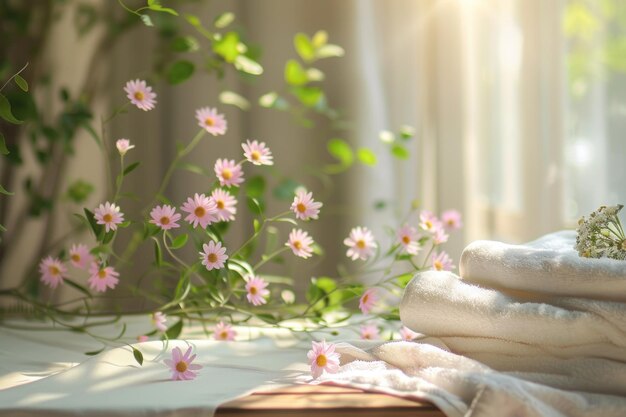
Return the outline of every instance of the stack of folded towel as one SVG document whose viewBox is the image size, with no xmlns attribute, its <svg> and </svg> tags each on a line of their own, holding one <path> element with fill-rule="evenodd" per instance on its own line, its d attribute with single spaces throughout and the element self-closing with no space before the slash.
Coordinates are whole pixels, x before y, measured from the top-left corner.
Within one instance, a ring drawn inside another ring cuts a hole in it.
<svg viewBox="0 0 626 417">
<path fill-rule="evenodd" d="M 336 382 L 370 388 L 405 396 L 431 400 L 449 416 L 626 416 L 626 262 L 609 259 L 582 259 L 573 248 L 576 236 L 574 232 L 558 232 L 524 245 L 509 245 L 497 242 L 481 241 L 469 245 L 463 253 L 460 264 L 461 277 L 449 272 L 430 271 L 418 274 L 407 287 L 400 309 L 402 324 L 423 335 L 414 342 L 390 342 L 376 346 L 339 346 L 343 361 L 347 362 L 340 374 L 330 378 Z"/>
</svg>

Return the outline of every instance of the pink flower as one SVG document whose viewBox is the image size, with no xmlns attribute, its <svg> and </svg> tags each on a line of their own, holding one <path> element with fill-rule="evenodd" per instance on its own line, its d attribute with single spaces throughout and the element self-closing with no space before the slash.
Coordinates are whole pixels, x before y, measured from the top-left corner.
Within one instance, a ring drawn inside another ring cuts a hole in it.
<svg viewBox="0 0 626 417">
<path fill-rule="evenodd" d="M 448 210 L 443 212 L 441 218 L 442 218 L 442 222 L 445 228 L 449 230 L 454 230 L 458 229 L 462 227 L 461 215 L 458 211 L 454 210 Z"/>
<path fill-rule="evenodd" d="M 102 204 L 97 208 L 95 209 L 94 216 L 98 224 L 104 225 L 107 233 L 111 230 L 116 230 L 118 225 L 124 221 L 124 214 L 120 212 L 120 207 L 113 203 L 106 202 L 104 205 Z"/>
<path fill-rule="evenodd" d="M 220 321 L 214 328 L 214 339 L 224 341 L 231 341 L 235 340 L 236 332 L 231 325 Z"/>
<path fill-rule="evenodd" d="M 251 141 L 247 140 L 245 144 L 241 144 L 244 151 L 244 155 L 247 160 L 255 165 L 273 165 L 273 157 L 270 150 L 263 141 L 259 143 L 257 140 Z"/>
<path fill-rule="evenodd" d="M 204 128 L 206 131 L 214 136 L 221 135 L 225 135 L 227 128 L 227 122 L 223 115 L 224 114 L 218 114 L 216 108 L 204 107 L 196 110 L 196 118 L 200 127 Z"/>
<path fill-rule="evenodd" d="M 236 207 L 237 201 L 232 195 L 227 192 L 223 190 L 218 188 L 213 191 L 211 195 L 212 200 L 215 202 L 217 215 L 220 221 L 229 221 L 236 220 L 234 216 L 237 211 Z"/>
<path fill-rule="evenodd" d="M 433 242 L 435 245 L 439 245 L 444 243 L 448 241 L 449 235 L 445 233 L 445 231 L 443 227 L 439 227 L 434 231 L 433 238 Z"/>
<path fill-rule="evenodd" d="M 56 288 L 59 284 L 63 283 L 63 278 L 66 277 L 67 270 L 60 259 L 49 256 L 41 260 L 39 266 L 39 270 L 41 274 L 41 281 L 52 288 Z"/>
<path fill-rule="evenodd" d="M 70 248 L 69 253 L 70 261 L 74 267 L 83 269 L 87 269 L 89 265 L 93 262 L 93 256 L 91 255 L 87 246 L 83 244 L 74 245 Z"/>
<path fill-rule="evenodd" d="M 150 338 L 146 335 L 141 335 L 137 336 L 137 341 L 140 343 L 147 342 L 149 339 Z"/>
<path fill-rule="evenodd" d="M 130 141 L 127 139 L 120 139 L 116 141 L 116 147 L 120 155 L 123 156 L 127 153 L 128 150 L 135 148 L 135 145 L 130 145 Z"/>
<path fill-rule="evenodd" d="M 210 241 L 208 244 L 203 244 L 203 252 L 199 252 L 202 262 L 205 266 L 207 270 L 220 269 L 224 267 L 224 264 L 228 257 L 225 253 L 226 252 L 226 248 L 222 246 L 221 242 Z"/>
<path fill-rule="evenodd" d="M 178 212 L 177 214 L 174 207 L 167 205 L 157 206 L 152 209 L 150 213 L 151 218 L 150 223 L 154 224 L 158 226 L 163 230 L 167 230 L 180 227 L 177 222 L 180 220 L 181 216 Z"/>
<path fill-rule="evenodd" d="M 320 209 L 324 205 L 320 202 L 315 202 L 312 197 L 312 192 L 301 191 L 297 192 L 293 202 L 291 206 L 291 210 L 296 214 L 296 218 L 303 220 L 313 219 L 317 219 Z"/>
<path fill-rule="evenodd" d="M 145 80 L 132 80 L 127 82 L 124 88 L 125 91 L 132 104 L 142 110 L 147 111 L 153 109 L 156 103 L 156 93 L 152 92 L 152 88 L 146 84 Z"/>
<path fill-rule="evenodd" d="M 335 345 L 331 343 L 326 343 L 325 341 L 319 342 L 312 341 L 312 349 L 307 354 L 310 363 L 312 378 L 318 378 L 325 371 L 328 373 L 336 373 L 339 368 L 339 354 L 335 352 Z"/>
<path fill-rule="evenodd" d="M 440 254 L 435 253 L 431 256 L 432 268 L 438 271 L 450 271 L 455 268 L 451 259 L 445 251 L 438 253 Z"/>
<path fill-rule="evenodd" d="M 415 339 L 418 335 L 419 334 L 406 327 L 407 326 L 402 326 L 400 330 L 400 335 L 403 340 L 408 341 Z"/>
<path fill-rule="evenodd" d="M 89 268 L 90 277 L 88 280 L 91 289 L 93 289 L 98 292 L 105 292 L 107 288 L 114 289 L 119 281 L 119 273 L 115 271 L 113 267 L 101 267 L 94 261 Z"/>
<path fill-rule="evenodd" d="M 299 229 L 293 229 L 290 234 L 288 242 L 285 245 L 291 248 L 291 249 L 295 255 L 306 259 L 312 256 L 313 252 L 313 239 L 309 236 L 307 232 Z"/>
<path fill-rule="evenodd" d="M 360 328 L 360 335 L 361 339 L 366 340 L 374 340 L 379 338 L 379 330 L 377 326 L 373 325 L 365 325 Z"/>
<path fill-rule="evenodd" d="M 193 380 L 197 375 L 196 371 L 202 368 L 202 365 L 192 363 L 197 355 L 195 354 L 191 355 L 192 349 L 191 345 L 183 356 L 181 349 L 177 347 L 174 348 L 172 352 L 172 358 L 164 360 L 165 364 L 169 367 L 172 372 L 172 380 Z"/>
<path fill-rule="evenodd" d="M 234 160 L 218 159 L 215 164 L 214 169 L 216 175 L 220 182 L 220 186 L 239 186 L 244 180 L 243 176 L 243 172 L 240 165 L 236 164 Z"/>
<path fill-rule="evenodd" d="M 356 227 L 351 230 L 349 237 L 344 240 L 344 244 L 349 247 L 347 252 L 347 256 L 354 260 L 358 259 L 365 260 L 374 254 L 374 249 L 377 248 L 377 243 L 375 242 L 373 234 L 365 227 Z"/>
<path fill-rule="evenodd" d="M 417 230 L 409 225 L 405 225 L 398 230 L 397 235 L 399 241 L 402 247 L 403 251 L 411 255 L 417 255 L 420 249 L 420 247 L 417 241 L 418 237 Z"/>
<path fill-rule="evenodd" d="M 419 226 L 424 230 L 430 232 L 434 232 L 441 224 L 438 218 L 430 211 L 425 210 L 420 213 L 420 221 Z"/>
<path fill-rule="evenodd" d="M 204 228 L 213 223 L 218 221 L 217 210 L 215 202 L 210 198 L 205 196 L 205 194 L 200 194 L 195 193 L 193 200 L 190 196 L 180 209 L 183 211 L 190 214 L 184 219 L 195 227 L 199 224 L 203 228 Z"/>
<path fill-rule="evenodd" d="M 257 276 L 251 276 L 247 278 L 245 288 L 247 292 L 247 298 L 250 303 L 256 306 L 264 304 L 268 301 L 264 298 L 271 293 L 266 288 L 269 284 L 264 280 Z"/>
<path fill-rule="evenodd" d="M 375 288 L 370 288 L 365 291 L 361 297 L 359 301 L 359 307 L 363 314 L 368 314 L 378 299 Z"/>
<path fill-rule="evenodd" d="M 152 324 L 156 327 L 158 331 L 163 332 L 167 330 L 166 322 L 167 320 L 166 315 L 161 312 L 156 312 L 152 314 Z"/>
</svg>

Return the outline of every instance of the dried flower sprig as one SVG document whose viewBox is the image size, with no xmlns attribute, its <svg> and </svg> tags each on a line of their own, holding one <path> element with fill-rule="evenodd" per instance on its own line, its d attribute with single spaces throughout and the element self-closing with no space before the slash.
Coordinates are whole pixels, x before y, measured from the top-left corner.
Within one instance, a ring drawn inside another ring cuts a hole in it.
<svg viewBox="0 0 626 417">
<path fill-rule="evenodd" d="M 588 218 L 582 217 L 578 223 L 577 236 L 575 248 L 581 257 L 594 258 L 609 258 L 621 260 L 626 260 L 626 236 L 618 215 L 623 206 L 622 204 L 613 206 L 602 206 L 590 214 Z"/>
</svg>

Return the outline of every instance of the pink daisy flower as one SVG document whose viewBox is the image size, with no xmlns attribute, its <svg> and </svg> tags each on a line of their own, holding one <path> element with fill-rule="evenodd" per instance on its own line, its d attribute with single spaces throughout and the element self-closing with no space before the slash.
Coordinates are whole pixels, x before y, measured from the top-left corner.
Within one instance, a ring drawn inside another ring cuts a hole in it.
<svg viewBox="0 0 626 417">
<path fill-rule="evenodd" d="M 460 229 L 462 226 L 461 215 L 458 211 L 454 210 L 448 210 L 443 212 L 441 216 L 442 222 L 445 228 L 449 230 L 453 230 Z"/>
<path fill-rule="evenodd" d="M 223 190 L 224 189 L 217 188 L 212 192 L 211 197 L 216 205 L 216 211 L 219 221 L 230 221 L 235 220 L 235 215 L 237 211 L 236 207 L 237 201 L 234 196 Z"/>
<path fill-rule="evenodd" d="M 197 372 L 193 372 L 202 368 L 201 365 L 192 363 L 197 355 L 192 353 L 192 348 L 191 345 L 183 356 L 181 349 L 176 346 L 172 351 L 172 355 L 171 359 L 165 359 L 164 362 L 170 369 L 172 373 L 172 380 L 192 380 L 197 376 Z"/>
<path fill-rule="evenodd" d="M 71 264 L 75 267 L 83 269 L 87 269 L 89 265 L 93 262 L 93 256 L 91 255 L 87 246 L 83 244 L 74 244 L 69 250 L 69 256 Z"/>
<path fill-rule="evenodd" d="M 271 292 L 265 288 L 269 285 L 265 280 L 257 276 L 250 276 L 246 281 L 245 288 L 247 292 L 247 298 L 250 303 L 256 306 L 264 304 L 268 301 L 264 298 Z"/>
<path fill-rule="evenodd" d="M 307 354 L 307 358 L 309 359 L 312 377 L 317 379 L 324 371 L 328 373 L 336 373 L 339 368 L 339 354 L 335 352 L 335 345 L 331 343 L 326 343 L 325 341 L 319 342 L 312 341 L 312 349 Z"/>
<path fill-rule="evenodd" d="M 203 252 L 199 252 L 202 263 L 206 268 L 207 270 L 220 269 L 224 267 L 224 264 L 228 257 L 225 253 L 226 252 L 226 248 L 222 246 L 221 242 L 210 241 L 208 244 L 203 244 Z"/>
<path fill-rule="evenodd" d="M 349 247 L 347 252 L 347 256 L 354 260 L 358 259 L 365 260 L 373 255 L 374 251 L 377 247 L 373 234 L 365 227 L 356 227 L 351 230 L 349 237 L 344 240 L 344 244 Z"/>
<path fill-rule="evenodd" d="M 313 219 L 317 219 L 320 209 L 324 205 L 320 202 L 315 202 L 312 197 L 312 192 L 301 191 L 297 192 L 293 202 L 291 206 L 291 210 L 296 214 L 296 218 L 303 220 Z"/>
<path fill-rule="evenodd" d="M 138 80 L 132 80 L 127 82 L 124 88 L 125 91 L 132 104 L 142 110 L 147 111 L 153 109 L 157 103 L 155 99 L 157 94 L 153 92 L 151 87 L 147 85 L 145 81 L 137 79 Z"/>
<path fill-rule="evenodd" d="M 117 225 L 121 224 L 124 220 L 124 214 L 120 212 L 120 207 L 113 203 L 106 202 L 104 205 L 102 203 L 94 212 L 94 216 L 98 224 L 104 225 L 107 233 L 111 230 L 115 231 L 117 229 Z"/>
<path fill-rule="evenodd" d="M 430 211 L 425 210 L 421 212 L 419 217 L 420 221 L 419 226 L 424 230 L 429 232 L 433 232 L 440 226 L 440 222 L 438 218 Z"/>
<path fill-rule="evenodd" d="M 378 299 L 375 288 L 370 288 L 365 291 L 361 297 L 359 301 L 359 307 L 363 314 L 368 314 Z"/>
<path fill-rule="evenodd" d="M 188 222 L 193 225 L 194 229 L 199 223 L 202 228 L 204 228 L 213 223 L 218 221 L 217 210 L 215 202 L 210 198 L 205 196 L 205 194 L 198 194 L 196 193 L 193 199 L 189 197 L 186 202 L 182 205 L 181 210 L 190 214 L 184 219 Z"/>
<path fill-rule="evenodd" d="M 116 147 L 120 155 L 123 156 L 127 153 L 128 150 L 135 148 L 135 145 L 130 145 L 130 141 L 127 139 L 120 139 L 116 141 Z"/>
<path fill-rule="evenodd" d="M 373 325 L 365 325 L 360 328 L 360 335 L 361 339 L 366 340 L 374 340 L 379 338 L 379 330 L 377 326 Z"/>
<path fill-rule="evenodd" d="M 403 340 L 408 341 L 415 339 L 418 335 L 419 334 L 406 327 L 407 326 L 402 326 L 400 330 L 400 335 Z"/>
<path fill-rule="evenodd" d="M 417 255 L 420 249 L 419 245 L 417 241 L 418 237 L 418 234 L 416 229 L 408 225 L 405 225 L 399 229 L 397 233 L 397 236 L 400 243 L 403 251 L 411 255 Z"/>
<path fill-rule="evenodd" d="M 221 135 L 225 135 L 227 128 L 227 122 L 223 115 L 224 114 L 218 114 L 216 108 L 204 107 L 196 110 L 196 118 L 200 127 L 204 128 L 206 131 L 214 136 Z"/>
<path fill-rule="evenodd" d="M 153 313 L 151 318 L 152 322 L 152 324 L 156 327 L 158 331 L 163 332 L 167 330 L 166 322 L 167 320 L 166 315 L 161 312 L 156 312 L 154 313 Z"/>
<path fill-rule="evenodd" d="M 236 332 L 231 325 L 221 321 L 215 325 L 214 330 L 214 339 L 224 341 L 231 341 L 235 340 Z"/>
<path fill-rule="evenodd" d="M 150 213 L 151 218 L 150 223 L 154 224 L 164 230 L 168 230 L 179 227 L 181 226 L 177 223 L 181 217 L 180 213 L 176 213 L 176 209 L 174 207 L 167 205 L 162 206 L 157 206 L 152 209 Z"/>
<path fill-rule="evenodd" d="M 444 243 L 448 241 L 449 235 L 445 233 L 445 231 L 443 227 L 439 227 L 434 231 L 433 238 L 433 242 L 435 245 L 439 245 Z"/>
<path fill-rule="evenodd" d="M 248 140 L 242 146 L 244 151 L 244 155 L 247 160 L 255 165 L 273 165 L 273 157 L 270 150 L 264 142 L 259 142 L 256 140 L 252 141 Z"/>
<path fill-rule="evenodd" d="M 91 289 L 93 289 L 98 292 L 105 292 L 107 288 L 114 289 L 119 282 L 119 273 L 115 271 L 113 267 L 101 267 L 94 261 L 89 268 L 90 277 L 88 280 Z"/>
<path fill-rule="evenodd" d="M 41 274 L 41 281 L 52 288 L 56 288 L 59 284 L 63 283 L 63 278 L 66 277 L 67 270 L 60 259 L 49 256 L 41 260 L 39 266 L 39 270 Z"/>
<path fill-rule="evenodd" d="M 239 186 L 244 180 L 243 176 L 243 172 L 240 165 L 236 164 L 234 160 L 221 159 L 217 159 L 214 168 L 216 175 L 220 182 L 220 186 Z"/>
<path fill-rule="evenodd" d="M 438 271 L 451 271 L 455 267 L 451 259 L 448 254 L 444 251 L 438 253 L 440 254 L 435 253 L 431 256 L 432 268 Z"/>
<path fill-rule="evenodd" d="M 306 259 L 312 256 L 313 252 L 313 239 L 309 236 L 307 232 L 299 229 L 293 229 L 290 234 L 288 241 L 285 245 L 291 248 L 291 249 L 295 255 Z"/>
<path fill-rule="evenodd" d="M 150 338 L 146 335 L 141 335 L 137 336 L 137 341 L 140 343 L 147 342 L 149 339 Z"/>
</svg>

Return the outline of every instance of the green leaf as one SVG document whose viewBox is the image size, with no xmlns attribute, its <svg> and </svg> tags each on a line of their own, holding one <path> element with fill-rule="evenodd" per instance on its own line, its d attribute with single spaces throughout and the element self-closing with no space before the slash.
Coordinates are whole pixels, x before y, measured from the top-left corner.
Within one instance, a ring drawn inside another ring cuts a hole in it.
<svg viewBox="0 0 626 417">
<path fill-rule="evenodd" d="M 328 39 L 328 34 L 325 30 L 320 30 L 315 33 L 313 37 L 311 42 L 314 48 L 319 48 L 327 43 Z"/>
<path fill-rule="evenodd" d="M 411 138 L 415 135 L 415 130 L 412 126 L 404 125 L 400 127 L 400 131 L 399 131 L 401 139 L 407 140 Z"/>
<path fill-rule="evenodd" d="M 281 97 L 275 92 L 270 92 L 265 94 L 259 98 L 259 105 L 266 108 L 274 108 L 280 110 L 285 110 L 289 108 L 289 105 L 287 101 Z"/>
<path fill-rule="evenodd" d="M 218 40 L 214 41 L 213 46 L 213 51 L 217 54 L 223 57 L 226 62 L 233 63 L 240 54 L 238 47 L 240 40 L 238 32 L 228 32 Z"/>
<path fill-rule="evenodd" d="M 177 168 L 189 171 L 203 176 L 210 177 L 214 175 L 214 173 L 200 166 L 190 163 L 185 162 L 181 162 L 177 164 Z"/>
<path fill-rule="evenodd" d="M 247 196 L 254 198 L 258 198 L 262 196 L 265 192 L 266 184 L 265 180 L 263 176 L 254 176 L 245 183 L 246 191 Z"/>
<path fill-rule="evenodd" d="M 85 352 L 84 354 L 88 356 L 94 356 L 99 354 L 100 353 L 105 350 L 106 346 L 103 346 L 101 349 L 94 351 Z"/>
<path fill-rule="evenodd" d="M 316 54 L 316 58 L 320 58 L 341 57 L 345 55 L 345 52 L 343 48 L 337 45 L 327 44 L 317 49 Z"/>
<path fill-rule="evenodd" d="M 84 209 L 85 214 L 90 226 L 96 237 L 98 236 L 103 229 L 103 226 L 98 224 L 94 216 L 94 213 L 89 210 L 85 208 Z"/>
<path fill-rule="evenodd" d="M 248 110 L 250 106 L 249 101 L 240 95 L 231 91 L 224 91 L 219 94 L 219 99 L 222 103 L 236 106 L 242 110 Z"/>
<path fill-rule="evenodd" d="M 357 152 L 357 157 L 362 164 L 370 166 L 375 166 L 377 163 L 377 159 L 376 155 L 371 149 L 367 148 L 359 148 Z"/>
<path fill-rule="evenodd" d="M 159 241 L 155 238 L 153 236 L 154 243 L 155 266 L 159 267 L 163 265 L 163 261 L 162 252 Z"/>
<path fill-rule="evenodd" d="M 6 232 L 7 230 L 1 223 L 0 226 L 0 232 Z"/>
<path fill-rule="evenodd" d="M 296 50 L 299 55 L 305 62 L 309 62 L 315 59 L 315 50 L 311 42 L 306 34 L 302 33 L 297 33 L 294 37 L 294 46 Z"/>
<path fill-rule="evenodd" d="M 352 165 L 354 161 L 354 155 L 353 151 L 348 143 L 342 139 L 336 138 L 330 140 L 327 144 L 327 148 L 329 153 L 340 162 L 343 166 L 347 167 Z"/>
<path fill-rule="evenodd" d="M 306 71 L 302 67 L 299 62 L 292 59 L 286 62 L 285 69 L 284 77 L 286 82 L 291 85 L 298 86 L 305 85 L 309 80 Z"/>
<path fill-rule="evenodd" d="M 293 200 L 295 193 L 296 189 L 302 185 L 291 178 L 286 178 L 279 183 L 273 191 L 273 195 L 278 199 L 288 201 Z"/>
<path fill-rule="evenodd" d="M 140 162 L 138 161 L 129 165 L 129 166 L 125 168 L 123 172 L 123 176 L 125 176 L 127 175 L 137 168 L 140 164 Z"/>
<path fill-rule="evenodd" d="M 314 107 L 324 98 L 324 94 L 322 90 L 318 87 L 304 86 L 298 87 L 292 87 L 292 92 L 298 99 L 301 103 L 308 107 Z"/>
<path fill-rule="evenodd" d="M 186 80 L 190 78 L 193 74 L 195 70 L 195 66 L 192 62 L 185 60 L 181 60 L 172 64 L 169 68 L 166 75 L 168 82 L 173 85 L 181 83 Z"/>
<path fill-rule="evenodd" d="M 247 203 L 248 207 L 253 214 L 259 215 L 263 214 L 263 213 L 265 209 L 264 205 L 260 199 L 255 198 L 251 197 L 247 197 Z"/>
<path fill-rule="evenodd" d="M 182 331 L 183 327 L 183 320 L 181 319 L 175 324 L 166 330 L 165 335 L 168 339 L 175 339 L 179 337 Z"/>
<path fill-rule="evenodd" d="M 171 248 L 174 249 L 179 249 L 183 247 L 184 247 L 188 240 L 188 235 L 186 234 L 181 234 L 174 239 L 171 244 Z"/>
<path fill-rule="evenodd" d="M 394 144 L 392 148 L 392 153 L 396 158 L 400 159 L 405 160 L 409 159 L 410 155 L 410 154 L 406 147 L 403 146 L 399 144 Z"/>
<path fill-rule="evenodd" d="M 253 223 L 254 232 L 257 233 L 259 232 L 261 226 L 259 220 L 254 218 Z"/>
<path fill-rule="evenodd" d="M 9 195 L 14 195 L 14 193 L 12 192 L 7 191 L 1 184 L 0 186 L 0 194 Z"/>
<path fill-rule="evenodd" d="M 143 361 L 144 359 L 142 354 L 138 349 L 134 348 L 133 349 L 133 355 L 138 364 L 141 366 L 143 365 Z"/>
<path fill-rule="evenodd" d="M 159 4 L 154 4 L 148 7 L 152 10 L 158 12 L 162 12 L 170 14 L 176 16 L 178 16 L 178 12 L 177 12 L 173 9 L 165 7 Z"/>
<path fill-rule="evenodd" d="M 74 202 L 79 204 L 84 202 L 94 190 L 94 186 L 93 185 L 82 180 L 77 180 L 69 186 L 66 194 L 68 198 Z"/>
<path fill-rule="evenodd" d="M 149 15 L 145 14 L 142 14 L 140 17 L 144 25 L 151 27 L 154 26 L 154 25 Z"/>
<path fill-rule="evenodd" d="M 3 134 L 0 131 L 0 154 L 5 155 L 9 154 L 9 151 L 6 145 L 5 139 Z"/>
<path fill-rule="evenodd" d="M 261 75 L 263 72 L 263 67 L 257 62 L 243 55 L 240 55 L 235 58 L 234 65 L 237 70 L 253 75 Z"/>
<path fill-rule="evenodd" d="M 21 89 L 25 92 L 28 92 L 29 88 L 27 81 L 22 77 L 18 74 L 17 73 L 14 77 L 14 80 L 15 82 L 19 87 Z"/>
<path fill-rule="evenodd" d="M 306 76 L 308 79 L 308 81 L 323 81 L 325 77 L 324 73 L 320 70 L 316 68 L 310 68 L 306 70 Z"/>
<path fill-rule="evenodd" d="M 178 37 L 173 41 L 171 45 L 171 49 L 176 52 L 191 52 L 199 50 L 199 44 L 196 38 L 189 36 L 185 36 L 183 37 Z"/>
<path fill-rule="evenodd" d="M 11 110 L 11 105 L 7 98 L 4 95 L 0 94 L 0 117 L 1 117 L 8 122 L 15 124 L 20 124 L 23 122 L 17 119 L 16 119 Z"/>
<path fill-rule="evenodd" d="M 226 27 L 231 24 L 234 20 L 235 18 L 235 14 L 231 12 L 224 12 L 216 17 L 214 21 L 214 26 L 217 28 L 222 29 Z"/>
<path fill-rule="evenodd" d="M 195 27 L 197 27 L 201 26 L 201 22 L 200 20 L 197 16 L 189 14 L 186 14 L 185 17 L 188 23 Z"/>
</svg>

